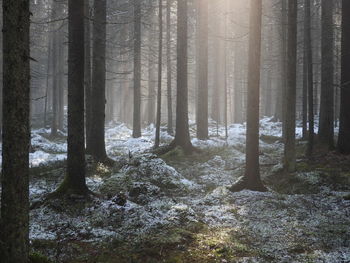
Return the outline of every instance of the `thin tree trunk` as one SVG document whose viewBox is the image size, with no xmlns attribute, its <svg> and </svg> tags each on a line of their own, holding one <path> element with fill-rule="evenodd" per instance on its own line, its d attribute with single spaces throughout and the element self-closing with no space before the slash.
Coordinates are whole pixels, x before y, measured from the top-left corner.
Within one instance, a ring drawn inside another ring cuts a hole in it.
<svg viewBox="0 0 350 263">
<path fill-rule="evenodd" d="M 54 32 L 53 43 L 53 60 L 52 81 L 52 109 L 53 115 L 52 113 L 51 132 L 51 136 L 53 137 L 57 136 L 58 124 L 58 98 L 59 94 L 58 93 L 57 66 L 58 56 L 57 52 L 58 50 L 57 43 L 58 41 L 57 36 L 57 32 Z"/>
<path fill-rule="evenodd" d="M 159 45 L 158 50 L 159 48 L 158 57 L 158 81 L 157 102 L 157 111 L 156 126 L 155 147 L 159 147 L 160 141 L 160 135 L 161 115 L 161 107 L 162 99 L 161 101 L 162 91 L 162 59 L 163 39 L 163 13 L 162 0 L 159 0 Z"/>
<path fill-rule="evenodd" d="M 282 86 L 281 84 L 282 92 L 282 108 L 281 106 L 282 114 L 282 136 L 285 142 L 286 136 L 286 110 L 287 84 L 288 86 L 287 79 L 287 52 L 288 24 L 288 16 L 287 1 L 283 0 L 281 0 L 282 2 L 282 10 L 281 14 L 282 24 L 282 51 L 281 49 L 282 55 L 282 66 L 281 64 L 282 73 L 281 71 L 282 77 Z"/>
<path fill-rule="evenodd" d="M 198 20 L 199 26 L 197 27 L 199 31 L 198 34 L 198 64 L 198 74 L 197 93 L 198 97 L 197 102 L 197 138 L 203 140 L 208 139 L 208 0 L 199 0 L 198 7 Z"/>
<path fill-rule="evenodd" d="M 311 28 L 311 13 L 310 2 L 309 0 L 305 0 L 305 16 L 304 27 L 306 31 L 305 38 L 305 42 L 306 46 L 304 47 L 306 50 L 306 58 L 305 58 L 307 66 L 307 72 L 305 72 L 307 75 L 307 80 L 308 102 L 308 117 L 309 129 L 308 138 L 307 155 L 309 156 L 313 153 L 314 139 L 314 98 L 313 89 L 314 91 L 313 82 L 313 56 L 312 51 Z"/>
<path fill-rule="evenodd" d="M 48 102 L 48 95 L 50 78 L 52 61 L 52 42 L 50 37 L 48 45 L 48 50 L 47 67 L 47 71 L 45 93 L 44 112 L 44 122 L 43 127 L 46 128 L 47 124 L 47 120 Z"/>
<path fill-rule="evenodd" d="M 285 136 L 284 159 L 284 166 L 287 172 L 294 172 L 296 168 L 296 160 L 295 139 L 296 117 L 296 68 L 297 46 L 297 0 L 288 0 L 288 53 L 287 80 L 286 99 L 285 128 Z"/>
<path fill-rule="evenodd" d="M 64 87 L 63 83 L 64 75 L 64 47 L 62 42 L 64 38 L 63 30 L 60 30 L 59 35 L 58 57 L 58 128 L 60 131 L 64 131 Z"/>
<path fill-rule="evenodd" d="M 133 127 L 133 137 L 136 138 L 141 137 L 141 1 L 137 0 L 134 0 L 134 96 Z"/>
<path fill-rule="evenodd" d="M 172 99 L 172 74 L 171 53 L 171 6 L 172 0 L 167 0 L 167 31 L 166 35 L 167 41 L 167 98 L 168 118 L 168 132 L 169 134 L 173 134 L 173 120 Z"/>
<path fill-rule="evenodd" d="M 85 82 L 84 80 L 85 86 L 85 122 L 86 144 L 86 152 L 91 152 L 91 146 L 93 138 L 91 137 L 92 117 L 92 98 L 91 94 L 92 90 L 91 67 L 91 25 L 90 21 L 91 17 L 89 1 L 85 1 L 85 15 L 86 17 L 84 22 L 85 24 L 85 34 L 84 38 L 85 46 L 85 65 L 84 74 Z"/>
<path fill-rule="evenodd" d="M 342 0 L 342 39 L 341 43 L 342 47 L 341 66 L 341 91 L 340 114 L 340 119 L 339 134 L 337 146 L 339 152 L 343 154 L 350 154 L 350 111 L 349 107 L 350 97 L 350 74 L 349 76 L 350 68 L 350 1 L 346 0 Z"/>
</svg>

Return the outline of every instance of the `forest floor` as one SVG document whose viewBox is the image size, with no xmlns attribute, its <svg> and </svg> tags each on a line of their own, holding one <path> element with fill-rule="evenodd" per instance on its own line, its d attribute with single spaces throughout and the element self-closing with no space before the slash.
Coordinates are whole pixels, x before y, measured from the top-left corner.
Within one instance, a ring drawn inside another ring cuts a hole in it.
<svg viewBox="0 0 350 263">
<path fill-rule="evenodd" d="M 225 140 L 223 127 L 210 126 L 211 139 L 207 141 L 191 140 L 202 151 L 186 157 L 180 149 L 176 149 L 162 156 L 157 156 L 149 151 L 153 144 L 154 127 L 149 127 L 143 131 L 143 137 L 139 139 L 130 139 L 131 130 L 122 124 L 110 124 L 106 131 L 107 153 L 117 162 L 113 168 L 89 161 L 87 182 L 90 189 L 99 195 L 88 202 L 76 196 L 63 200 L 53 200 L 43 203 L 45 196 L 56 189 L 63 178 L 66 146 L 64 133 L 60 138 L 50 139 L 48 130 L 35 130 L 31 138 L 34 151 L 31 155 L 30 199 L 32 204 L 30 230 L 31 248 L 56 262 L 249 262 L 350 262 L 350 158 L 331 153 L 326 155 L 317 154 L 311 159 L 304 158 L 305 142 L 298 140 L 297 172 L 293 174 L 282 173 L 281 158 L 284 149 L 281 140 L 281 124 L 272 122 L 266 118 L 261 121 L 260 159 L 263 181 L 270 191 L 265 193 L 246 191 L 233 193 L 226 189 L 244 173 L 245 125 L 233 125 L 229 127 L 229 138 Z M 173 138 L 162 131 L 162 143 L 169 143 Z M 194 135 L 194 124 L 190 130 Z M 297 133 L 300 138 L 299 127 Z"/>
</svg>

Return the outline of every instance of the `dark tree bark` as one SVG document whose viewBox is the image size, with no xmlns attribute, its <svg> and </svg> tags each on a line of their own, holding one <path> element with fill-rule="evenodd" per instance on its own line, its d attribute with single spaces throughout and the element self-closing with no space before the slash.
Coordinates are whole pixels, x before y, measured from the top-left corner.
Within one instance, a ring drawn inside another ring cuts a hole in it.
<svg viewBox="0 0 350 263">
<path fill-rule="evenodd" d="M 176 112 L 176 124 L 175 139 L 171 144 L 171 148 L 178 146 L 180 146 L 185 152 L 190 153 L 193 149 L 190 138 L 189 130 L 188 117 L 188 56 L 187 58 L 188 50 L 188 40 L 187 36 L 188 32 L 187 17 L 188 19 L 187 12 L 188 9 L 186 0 L 178 0 L 177 21 L 177 89 Z"/>
<path fill-rule="evenodd" d="M 90 132 L 91 139 L 90 144 L 91 148 L 89 153 L 93 156 L 96 161 L 101 161 L 103 162 L 107 160 L 107 156 L 105 146 L 105 115 L 106 93 L 106 0 L 95 0 L 94 5 L 93 39 L 93 61 L 92 66 L 93 70 L 92 75 L 92 89 L 91 93 L 92 97 L 91 105 L 92 109 L 92 120 Z"/>
<path fill-rule="evenodd" d="M 141 1 L 137 0 L 134 0 L 134 96 L 133 127 L 133 137 L 136 138 L 141 137 Z"/>
<path fill-rule="evenodd" d="M 285 136 L 284 159 L 284 166 L 287 172 L 294 172 L 296 167 L 295 166 L 296 161 L 295 140 L 296 116 L 296 69 L 297 47 L 297 0 L 288 0 L 288 29 L 287 68 L 287 77 L 286 98 L 285 105 L 286 103 L 285 122 Z"/>
<path fill-rule="evenodd" d="M 161 101 L 162 91 L 162 59 L 163 39 L 163 13 L 162 0 L 159 0 L 159 37 L 158 58 L 158 83 L 157 100 L 157 104 L 156 125 L 155 146 L 155 148 L 159 147 L 160 141 L 160 135 L 161 115 L 161 107 L 162 99 Z"/>
<path fill-rule="evenodd" d="M 288 24 L 288 17 L 287 2 L 284 0 L 282 0 L 281 18 L 282 22 L 281 32 L 282 34 L 281 57 L 281 73 L 282 83 L 281 87 L 282 91 L 281 92 L 282 96 L 281 105 L 282 129 L 282 136 L 285 141 L 286 135 L 286 105 L 287 87 L 288 83 L 287 82 L 287 52 Z"/>
<path fill-rule="evenodd" d="M 3 119 L 2 173 L 1 178 L 2 189 L 1 196 L 0 254 L 1 262 L 6 263 L 27 263 L 29 255 L 29 160 L 30 130 L 29 117 L 30 93 L 29 32 L 30 22 L 29 1 L 25 0 L 2 0 L 3 14 Z"/>
<path fill-rule="evenodd" d="M 248 189 L 256 191 L 266 191 L 266 189 L 263 185 L 260 178 L 259 157 L 259 110 L 260 76 L 261 50 L 261 35 L 262 13 L 262 0 L 251 0 L 250 17 L 249 49 L 248 74 L 248 89 L 247 112 L 246 152 L 246 165 L 244 178 L 232 186 L 230 190 L 233 191 L 239 191 L 244 189 Z"/>
<path fill-rule="evenodd" d="M 167 16 L 166 20 L 167 26 L 166 38 L 167 44 L 167 100 L 168 120 L 168 125 L 167 130 L 169 134 L 173 134 L 173 119 L 172 98 L 172 74 L 171 53 L 171 8 L 172 0 L 167 0 Z"/>
<path fill-rule="evenodd" d="M 47 73 L 46 80 L 45 94 L 44 111 L 44 118 L 43 127 L 46 128 L 47 124 L 47 114 L 48 108 L 49 90 L 49 86 L 50 78 L 52 63 L 52 42 L 51 37 L 49 37 L 48 46 L 48 51 L 47 64 L 47 68 L 46 75 Z"/>
<path fill-rule="evenodd" d="M 53 115 L 52 113 L 51 132 L 51 136 L 53 137 L 57 136 L 58 126 L 58 99 L 59 95 L 58 82 L 58 43 L 57 32 L 54 32 L 53 41 L 53 66 L 52 75 L 53 73 L 52 80 L 52 109 Z"/>
<path fill-rule="evenodd" d="M 313 153 L 314 139 L 314 98 L 313 89 L 314 91 L 313 84 L 313 58 L 312 51 L 311 28 L 311 14 L 310 1 L 306 0 L 304 2 L 304 13 L 305 11 L 304 19 L 305 41 L 304 45 L 305 53 L 305 59 L 304 64 L 305 62 L 307 68 L 304 72 L 307 76 L 307 83 L 304 83 L 307 85 L 308 101 L 308 121 L 309 125 L 308 138 L 307 155 L 309 156 Z"/>
<path fill-rule="evenodd" d="M 198 97 L 197 102 L 197 138 L 203 140 L 208 139 L 208 0 L 199 0 L 198 5 L 198 24 L 199 22 L 198 31 L 198 57 L 197 71 L 198 75 L 197 92 Z"/>
<path fill-rule="evenodd" d="M 343 154 L 350 154 L 350 90 L 350 74 L 349 76 L 350 68 L 350 1 L 346 0 L 342 0 L 342 39 L 341 43 L 342 47 L 341 66 L 341 92 L 340 115 L 340 119 L 339 134 L 337 146 L 339 152 Z"/>
<path fill-rule="evenodd" d="M 58 34 L 59 34 L 58 53 L 58 72 L 57 70 L 58 78 L 58 128 L 60 131 L 64 131 L 64 80 L 64 47 L 63 42 L 64 38 L 64 34 L 63 30 L 60 30 Z"/>
<path fill-rule="evenodd" d="M 85 17 L 86 15 L 85 22 L 85 35 L 84 39 L 85 45 L 85 67 L 84 71 L 85 81 L 84 80 L 85 86 L 85 122 L 86 144 L 86 152 L 91 152 L 91 143 L 93 139 L 91 136 L 92 118 L 92 89 L 91 66 L 91 29 L 90 16 L 91 18 L 89 1 L 85 1 Z"/>
<path fill-rule="evenodd" d="M 85 141 L 84 132 L 84 59 L 85 55 L 84 32 L 84 0 L 69 0 L 68 5 L 68 28 L 69 34 L 68 57 L 68 142 L 67 165 L 67 171 L 64 180 L 59 188 L 53 195 L 70 194 L 87 195 L 89 191 L 86 185 L 85 176 L 85 149 L 84 145 Z"/>
<path fill-rule="evenodd" d="M 334 78 L 333 76 L 334 72 L 333 57 L 334 44 L 333 29 L 333 0 L 322 0 L 322 28 L 321 51 L 322 55 L 321 62 L 321 99 L 320 108 L 319 131 L 319 140 L 321 147 L 330 150 L 334 147 L 334 91 L 333 82 Z"/>
</svg>

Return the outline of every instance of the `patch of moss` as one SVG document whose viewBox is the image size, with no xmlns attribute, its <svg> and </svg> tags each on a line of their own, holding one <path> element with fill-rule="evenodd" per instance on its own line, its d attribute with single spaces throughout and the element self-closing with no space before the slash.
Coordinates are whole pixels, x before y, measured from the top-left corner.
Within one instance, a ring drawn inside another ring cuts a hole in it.
<svg viewBox="0 0 350 263">
<path fill-rule="evenodd" d="M 29 255 L 29 263 L 52 263 L 52 261 L 51 261 L 46 257 L 38 252 L 34 252 Z"/>
</svg>

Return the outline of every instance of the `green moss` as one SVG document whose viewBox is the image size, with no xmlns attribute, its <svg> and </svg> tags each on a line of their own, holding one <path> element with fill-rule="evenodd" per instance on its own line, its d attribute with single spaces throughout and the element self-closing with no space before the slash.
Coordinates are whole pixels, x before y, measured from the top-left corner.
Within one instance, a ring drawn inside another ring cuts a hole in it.
<svg viewBox="0 0 350 263">
<path fill-rule="evenodd" d="M 30 254 L 29 259 L 29 263 L 51 263 L 53 262 L 48 259 L 48 258 L 41 254 L 37 252 L 34 252 Z"/>
</svg>

